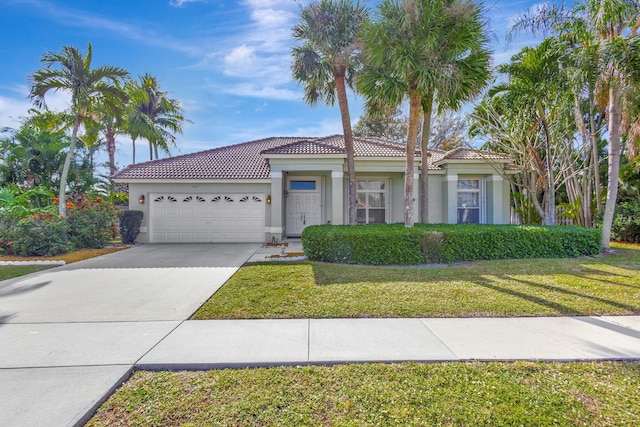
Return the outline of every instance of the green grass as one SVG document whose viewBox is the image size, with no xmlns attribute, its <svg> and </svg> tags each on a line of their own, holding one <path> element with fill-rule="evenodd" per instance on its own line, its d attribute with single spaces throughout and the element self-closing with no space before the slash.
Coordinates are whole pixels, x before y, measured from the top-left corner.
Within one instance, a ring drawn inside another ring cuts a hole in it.
<svg viewBox="0 0 640 427">
<path fill-rule="evenodd" d="M 39 265 L 31 265 L 17 266 L 13 265 L 11 266 L 0 266 L 0 280 L 5 280 L 21 276 L 35 272 L 44 270 L 52 267 L 51 265 L 47 266 Z"/>
<path fill-rule="evenodd" d="M 364 267 L 316 263 L 267 263 L 244 266 L 206 303 L 194 314 L 193 319 L 392 317 L 457 317 L 594 315 L 612 314 L 623 315 L 640 314 L 640 245 L 618 245 L 616 255 L 571 259 L 516 260 L 484 261 L 460 267 L 444 268 L 402 268 Z"/>
<path fill-rule="evenodd" d="M 511 363 L 492 363 L 402 364 L 374 364 L 270 368 L 197 372 L 138 372 L 101 406 L 87 426 L 202 426 L 206 425 L 225 426 L 419 426 L 444 425 L 469 426 L 633 426 L 640 425 L 640 364 L 619 362 L 569 363 L 564 364 L 523 362 Z"/>
</svg>

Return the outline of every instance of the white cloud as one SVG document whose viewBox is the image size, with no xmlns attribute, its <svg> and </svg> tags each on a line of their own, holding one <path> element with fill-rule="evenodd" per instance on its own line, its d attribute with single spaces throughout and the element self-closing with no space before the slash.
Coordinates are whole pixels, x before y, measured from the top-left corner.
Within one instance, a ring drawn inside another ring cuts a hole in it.
<svg viewBox="0 0 640 427">
<path fill-rule="evenodd" d="M 0 128 L 5 127 L 16 128 L 20 127 L 21 119 L 28 116 L 29 112 L 34 106 L 28 98 L 28 88 L 23 85 L 8 88 L 10 95 L 6 96 L 0 95 Z M 48 108 L 53 111 L 61 112 L 66 110 L 69 106 L 70 97 L 67 93 L 61 92 L 51 92 L 46 95 L 45 99 Z"/>
<path fill-rule="evenodd" d="M 255 55 L 255 49 L 244 44 L 237 47 L 230 52 L 225 56 L 223 61 L 225 66 L 223 70 L 225 74 L 230 76 L 245 77 L 251 76 L 255 71 L 256 56 Z"/>
<path fill-rule="evenodd" d="M 224 89 L 224 92 L 230 94 L 238 96 L 277 100 L 286 100 L 288 101 L 301 99 L 301 95 L 291 89 L 268 86 L 248 82 L 229 86 Z"/>
<path fill-rule="evenodd" d="M 338 119 L 334 120 L 323 120 L 318 123 L 314 125 L 302 127 L 297 128 L 294 136 L 326 136 L 336 134 L 343 134 L 342 122 Z"/>
<path fill-rule="evenodd" d="M 193 3 L 204 2 L 207 0 L 172 0 L 169 2 L 171 6 L 176 7 L 182 7 L 188 4 Z"/>
<path fill-rule="evenodd" d="M 245 97 L 254 97 L 278 100 L 300 100 L 300 95 L 294 89 L 290 71 L 292 39 L 291 30 L 296 21 L 299 11 L 299 6 L 295 1 L 272 0 L 246 0 L 241 3 L 245 8 L 250 21 L 235 34 L 231 35 L 224 45 L 226 48 L 208 52 L 195 67 L 220 71 L 225 75 L 236 80 L 222 90 L 227 93 Z"/>
<path fill-rule="evenodd" d="M 107 18 L 78 9 L 66 8 L 58 4 L 53 4 L 45 0 L 21 0 L 20 5 L 32 7 L 35 11 L 64 26 L 94 29 L 98 28 L 105 31 L 115 34 L 126 39 L 135 40 L 147 45 L 158 46 L 193 55 L 201 54 L 202 50 L 199 46 L 185 43 L 185 42 L 173 39 L 163 34 L 159 34 L 148 29 L 143 25 L 136 25 Z"/>
<path fill-rule="evenodd" d="M 20 127 L 20 118 L 26 116 L 28 109 L 31 108 L 31 103 L 26 100 L 0 96 L 0 128 L 8 127 L 13 129 Z"/>
</svg>

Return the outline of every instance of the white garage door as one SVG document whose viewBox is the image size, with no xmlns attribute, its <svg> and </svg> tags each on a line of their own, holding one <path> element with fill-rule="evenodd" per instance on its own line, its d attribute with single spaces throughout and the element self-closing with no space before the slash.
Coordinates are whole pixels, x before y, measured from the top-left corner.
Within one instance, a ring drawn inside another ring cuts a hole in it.
<svg viewBox="0 0 640 427">
<path fill-rule="evenodd" d="M 205 242 L 263 242 L 265 237 L 265 198 L 263 194 L 190 194 L 158 193 L 149 195 L 150 205 L 150 241 L 156 243 L 166 242 L 170 243 Z"/>
</svg>

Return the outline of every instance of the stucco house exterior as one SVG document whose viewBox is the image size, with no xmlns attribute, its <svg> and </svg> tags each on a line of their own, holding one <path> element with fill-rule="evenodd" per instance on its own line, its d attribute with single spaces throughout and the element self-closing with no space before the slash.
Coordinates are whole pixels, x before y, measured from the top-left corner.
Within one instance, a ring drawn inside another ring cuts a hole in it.
<svg viewBox="0 0 640 427">
<path fill-rule="evenodd" d="M 130 165 L 112 176 L 115 183 L 127 183 L 129 188 L 129 208 L 145 212 L 138 241 L 145 243 L 190 242 L 269 242 L 299 236 L 306 226 L 317 224 L 344 224 L 348 221 L 346 159 L 343 136 L 339 135 L 318 138 L 288 137 L 272 137 L 169 158 Z M 466 148 L 457 148 L 448 152 L 437 150 L 430 151 L 430 161 L 427 167 L 429 179 L 429 223 L 479 223 L 504 224 L 510 221 L 510 184 L 502 177 L 509 172 L 511 161 L 501 154 Z M 357 217 L 359 223 L 388 223 L 403 222 L 403 193 L 405 162 L 405 145 L 375 138 L 355 138 L 354 142 L 357 189 Z M 415 164 L 415 212 L 419 213 L 419 195 L 418 180 L 421 169 L 419 152 Z"/>
</svg>

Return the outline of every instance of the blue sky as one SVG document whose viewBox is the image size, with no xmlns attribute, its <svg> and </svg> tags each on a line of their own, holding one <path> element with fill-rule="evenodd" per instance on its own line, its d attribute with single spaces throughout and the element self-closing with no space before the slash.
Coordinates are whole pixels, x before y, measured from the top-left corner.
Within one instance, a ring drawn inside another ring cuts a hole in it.
<svg viewBox="0 0 640 427">
<path fill-rule="evenodd" d="M 0 70 L 0 127 L 17 127 L 31 106 L 28 98 L 28 75 L 39 69 L 41 56 L 48 51 L 59 51 L 63 45 L 75 45 L 84 52 L 89 42 L 93 45 L 93 66 L 108 64 L 125 68 L 134 76 L 149 73 L 158 77 L 162 89 L 181 102 L 193 124 L 187 124 L 173 154 L 182 154 L 270 136 L 319 136 L 342 132 L 338 108 L 310 107 L 303 102 L 301 89 L 290 78 L 291 28 L 297 21 L 301 4 L 307 4 L 309 0 L 245 0 L 235 1 L 213 0 L 116 0 L 105 1 L 69 0 L 0 0 L 0 48 L 2 63 Z M 536 2 L 496 0 L 485 4 L 494 42 L 494 64 L 503 62 L 531 40 L 520 39 L 505 46 L 504 33 L 512 17 L 530 7 Z M 117 164 L 121 167 L 131 163 L 130 141 L 123 137 L 119 141 Z M 46 100 L 51 109 L 64 110 L 69 103 L 65 94 L 53 94 Z M 354 125 L 362 112 L 362 101 L 351 93 L 349 101 Z M 140 146 L 138 160 L 146 160 L 144 146 Z M 373 10 L 379 1 L 369 0 L 367 4 Z"/>
</svg>

